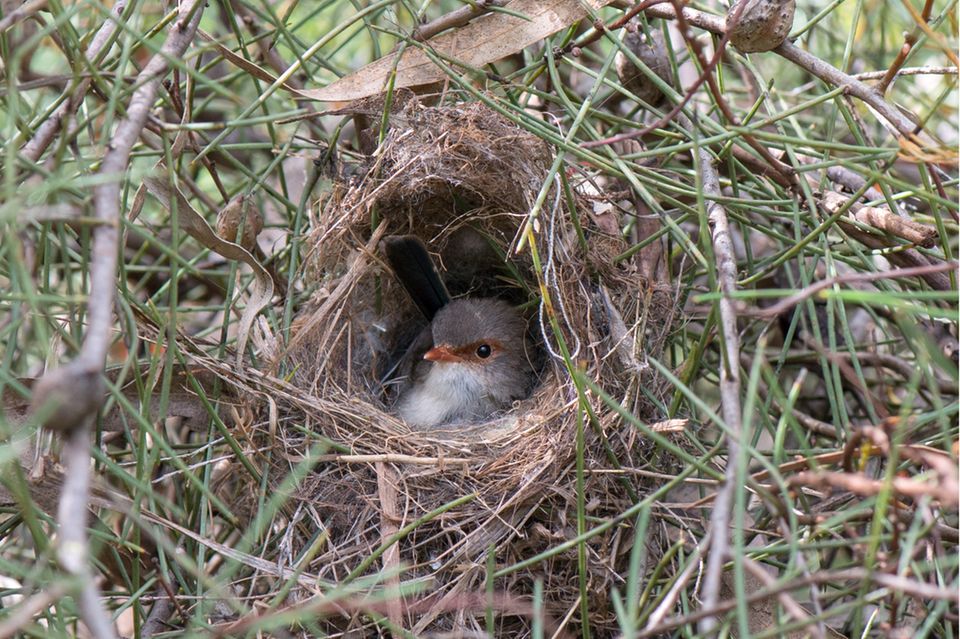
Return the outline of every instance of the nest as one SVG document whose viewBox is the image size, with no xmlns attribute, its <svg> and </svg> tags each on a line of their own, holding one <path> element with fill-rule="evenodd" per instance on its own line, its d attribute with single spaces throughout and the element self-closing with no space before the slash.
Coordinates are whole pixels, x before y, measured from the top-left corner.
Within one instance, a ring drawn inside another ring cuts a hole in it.
<svg viewBox="0 0 960 639">
<path fill-rule="evenodd" d="M 411 101 L 391 114 L 389 133 L 358 177 L 338 181 L 321 202 L 309 235 L 304 280 L 317 288 L 308 307 L 299 311 L 287 343 L 273 343 L 274 372 L 298 389 L 283 396 L 277 441 L 285 448 L 284 461 L 303 454 L 307 430 L 327 438 L 341 454 L 327 455 L 298 489 L 295 519 L 310 511 L 330 541 L 309 568 L 321 578 L 337 582 L 399 531 L 401 540 L 366 569 L 366 574 L 402 569 L 397 580 L 430 583 L 429 592 L 412 598 L 395 621 L 412 631 L 482 629 L 487 602 L 470 599 L 484 590 L 488 560 L 502 567 L 576 537 L 574 463 L 581 424 L 591 516 L 603 518 L 622 513 L 644 489 L 639 479 L 595 470 L 643 465 L 653 447 L 592 392 L 580 393 L 561 354 L 566 348 L 570 363 L 627 409 L 649 422 L 659 419 L 653 407 L 662 386 L 642 354 L 658 352 L 672 320 L 675 301 L 669 287 L 643 280 L 633 259 L 615 260 L 628 248 L 622 239 L 604 233 L 591 219 L 588 201 L 557 179 L 541 194 L 553 157 L 550 149 L 540 140 L 480 104 L 430 107 Z M 537 388 L 505 415 L 489 423 L 414 431 L 393 415 L 380 376 L 424 323 L 384 264 L 377 243 L 389 234 L 417 234 L 435 253 L 453 295 L 497 295 L 528 307 L 532 329 L 544 352 Z M 578 617 L 577 552 L 572 548 L 528 569 L 496 580 L 495 589 L 510 600 L 499 608 L 498 636 L 526 632 L 531 618 L 508 603 L 533 591 L 534 580 L 543 579 L 548 618 Z M 612 567 L 626 565 L 633 534 L 613 529 L 589 542 L 590 553 L 598 553 L 587 587 L 593 628 L 615 627 L 613 612 L 607 607 Z M 501 258 L 487 272 L 459 277 L 457 268 L 473 245 L 479 253 L 494 248 Z M 523 232 L 538 199 L 540 214 L 529 233 Z M 290 544 L 295 556 L 312 540 L 305 536 Z M 516 252 L 520 237 L 534 240 L 533 246 Z M 331 629 L 347 626 L 330 618 Z M 541 284 L 550 302 L 541 303 Z"/>
</svg>

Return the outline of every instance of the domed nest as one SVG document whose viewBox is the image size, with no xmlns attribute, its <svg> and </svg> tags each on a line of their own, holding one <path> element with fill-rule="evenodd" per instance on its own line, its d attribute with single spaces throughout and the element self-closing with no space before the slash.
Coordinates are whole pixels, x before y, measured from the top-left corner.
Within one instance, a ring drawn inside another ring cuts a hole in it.
<svg viewBox="0 0 960 639">
<path fill-rule="evenodd" d="M 547 183 L 553 153 L 543 142 L 479 103 L 429 108 L 412 99 L 391 115 L 389 132 L 357 177 L 339 181 L 322 199 L 306 241 L 305 282 L 317 288 L 308 307 L 298 313 L 287 342 L 272 344 L 274 375 L 288 380 L 298 391 L 282 395 L 277 435 L 284 464 L 304 453 L 315 432 L 331 443 L 328 453 L 300 485 L 295 498 L 306 505 L 329 540 L 308 569 L 332 582 L 392 572 L 386 585 L 417 581 L 427 590 L 387 610 L 387 617 L 411 631 L 484 627 L 486 564 L 509 565 L 575 537 L 577 430 L 582 434 L 591 517 L 607 518 L 623 512 L 630 504 L 628 493 L 643 493 L 642 480 L 609 469 L 640 466 L 653 448 L 588 386 L 590 381 L 646 422 L 661 419 L 652 409 L 664 386 L 645 363 L 645 353 L 658 353 L 671 324 L 675 304 L 668 286 L 643 280 L 633 259 L 614 259 L 628 248 L 621 238 L 604 233 L 592 220 L 586 198 L 558 177 Z M 430 249 L 453 295 L 501 296 L 524 309 L 543 354 L 537 386 L 529 397 L 488 423 L 416 431 L 394 416 L 384 374 L 425 323 L 385 264 L 378 245 L 386 235 L 418 235 Z M 510 599 L 531 593 L 537 578 L 543 580 L 547 616 L 557 620 L 576 610 L 579 593 L 576 547 L 494 581 L 494 589 Z M 615 528 L 590 540 L 590 552 L 601 556 L 588 582 L 593 627 L 616 626 L 607 602 L 613 566 L 625 566 L 633 536 Z M 500 637 L 529 629 L 530 615 L 507 602 L 496 606 Z M 312 541 L 305 535 L 292 550 L 295 556 Z M 331 630 L 346 627 L 333 618 Z"/>
</svg>

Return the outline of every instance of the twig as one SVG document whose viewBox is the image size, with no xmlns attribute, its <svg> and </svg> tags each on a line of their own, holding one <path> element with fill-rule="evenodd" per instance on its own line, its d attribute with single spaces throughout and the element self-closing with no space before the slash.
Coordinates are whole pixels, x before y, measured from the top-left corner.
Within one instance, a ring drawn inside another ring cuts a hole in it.
<svg viewBox="0 0 960 639">
<path fill-rule="evenodd" d="M 799 486 L 848 491 L 861 496 L 870 496 L 877 495 L 886 490 L 888 486 L 886 481 L 872 479 L 863 474 L 828 471 L 808 471 L 799 473 L 788 480 L 788 485 L 792 487 Z M 929 496 L 956 511 L 958 504 L 957 492 L 937 483 L 926 482 L 904 477 L 894 477 L 890 482 L 889 486 L 896 494 L 913 498 Z"/>
<path fill-rule="evenodd" d="M 911 137 L 919 128 L 898 110 L 884 100 L 882 96 L 871 87 L 832 66 L 786 40 L 773 52 L 796 64 L 821 80 L 833 86 L 844 87 L 847 93 L 858 98 L 870 106 L 893 126 L 901 136 Z M 723 18 L 685 7 L 682 16 L 689 24 L 721 36 L 725 34 Z M 676 10 L 671 6 L 656 5 L 645 10 L 647 16 L 665 19 L 677 19 Z"/>
<path fill-rule="evenodd" d="M 877 89 L 880 94 L 886 93 L 901 67 L 902 67 L 914 45 L 918 39 L 921 29 L 915 28 L 905 35 L 904 43 L 894 60 L 883 77 Z M 929 21 L 930 15 L 932 10 L 933 0 L 926 0 L 921 16 L 925 23 Z"/>
<path fill-rule="evenodd" d="M 919 246 L 926 248 L 931 248 L 935 246 L 939 238 L 937 228 L 916 222 L 911 219 L 899 216 L 886 209 L 867 206 L 858 203 L 854 203 L 847 208 L 853 220 L 862 224 L 885 232 Z M 824 209 L 832 215 L 848 204 L 848 198 L 838 193 L 829 191 L 824 193 L 821 198 L 821 203 Z M 838 221 L 846 228 L 854 224 L 848 217 L 841 217 Z"/>
<path fill-rule="evenodd" d="M 939 264 L 867 273 L 855 273 L 835 276 L 812 284 L 774 305 L 755 311 L 756 316 L 766 319 L 773 319 L 784 313 L 796 305 L 821 291 L 843 283 L 868 282 L 886 279 L 894 279 L 908 277 L 915 277 L 930 273 L 937 273 L 954 270 L 958 267 L 957 262 L 947 262 Z"/>
<path fill-rule="evenodd" d="M 57 551 L 58 562 L 67 572 L 77 577 L 81 585 L 78 600 L 80 616 L 94 638 L 101 639 L 116 637 L 110 616 L 100 603 L 99 589 L 91 571 L 89 559 L 89 548 L 86 530 L 87 511 L 91 469 L 89 448 L 92 417 L 87 417 L 83 422 L 83 426 L 72 429 L 66 436 L 61 454 L 61 462 L 64 467 L 64 477 L 57 515 L 60 536 Z"/>
<path fill-rule="evenodd" d="M 786 40 L 774 52 L 803 68 L 823 81 L 833 86 L 844 87 L 846 93 L 858 98 L 871 107 L 881 116 L 890 123 L 901 136 L 910 138 L 921 129 L 892 105 L 886 102 L 872 87 L 837 69 Z"/>
<path fill-rule="evenodd" d="M 40 125 L 34 135 L 20 150 L 21 154 L 32 162 L 36 162 L 53 141 L 62 128 L 64 122 L 79 106 L 92 81 L 92 77 L 86 76 L 78 84 L 71 98 L 65 101 Z M 96 34 L 87 49 L 85 56 L 89 63 L 94 64 L 107 43 L 111 41 L 125 8 L 126 0 L 118 0 L 112 10 L 111 17 L 105 21 Z"/>
<path fill-rule="evenodd" d="M 328 455 L 320 455 L 313 457 L 317 462 L 356 463 L 388 463 L 436 466 L 462 465 L 477 462 L 474 458 L 463 458 L 425 457 L 401 454 L 356 454 L 352 455 L 330 454 Z"/>
<path fill-rule="evenodd" d="M 952 66 L 926 66 L 924 67 L 915 67 L 900 69 L 897 71 L 896 76 L 928 75 L 958 75 L 958 67 Z M 886 71 L 874 71 L 855 74 L 851 76 L 859 80 L 879 80 L 885 78 Z"/>
<path fill-rule="evenodd" d="M 412 40 L 421 42 L 425 41 L 446 30 L 463 26 L 467 24 L 472 20 L 493 10 L 505 4 L 505 0 L 477 0 L 462 7 L 452 11 L 416 28 L 411 36 Z"/>
<path fill-rule="evenodd" d="M 862 364 L 869 364 L 875 367 L 883 367 L 900 374 L 906 381 L 915 373 L 917 364 L 889 354 L 873 352 L 856 352 L 855 357 Z M 958 395 L 958 389 L 957 384 L 949 380 L 937 377 L 932 380 L 936 390 L 945 395 Z M 786 359 L 791 362 L 814 362 L 819 361 L 819 356 L 812 352 L 801 352 L 789 351 Z M 839 358 L 852 359 L 855 355 L 845 351 L 839 351 L 833 354 Z"/>
<path fill-rule="evenodd" d="M 956 593 L 946 587 L 942 588 L 920 581 L 859 568 L 835 571 L 821 571 L 778 584 L 773 587 L 747 594 L 745 603 L 750 604 L 775 596 L 783 592 L 788 592 L 816 584 L 825 583 L 835 586 L 845 581 L 875 583 L 881 587 L 901 592 L 918 598 L 956 602 Z M 738 601 L 732 599 L 723 602 L 712 608 L 703 608 L 689 614 L 668 619 L 653 627 L 648 626 L 634 636 L 638 639 L 663 635 L 672 629 L 692 625 L 700 620 L 732 610 L 738 605 Z"/>
<path fill-rule="evenodd" d="M 86 525 L 91 467 L 89 449 L 93 416 L 103 401 L 103 383 L 102 374 L 111 337 L 118 245 L 120 181 L 126 170 L 130 154 L 152 108 L 161 79 L 169 69 L 169 60 L 180 58 L 192 40 L 202 13 L 203 1 L 195 0 L 182 6 L 179 19 L 173 23 L 166 42 L 139 74 L 136 88 L 126 108 L 127 116 L 119 125 L 101 165 L 99 176 L 103 180 L 94 190 L 95 217 L 102 223 L 93 230 L 87 329 L 79 355 L 73 362 L 46 375 L 38 384 L 34 398 L 36 406 L 45 409 L 44 400 L 55 402 L 53 420 L 48 419 L 47 424 L 66 431 L 62 460 L 65 468 L 63 487 L 58 509 L 60 540 L 58 559 L 66 571 L 80 578 L 82 585 L 79 600 L 81 617 L 95 638 L 114 637 L 111 621 L 99 600 L 99 591 L 90 571 Z"/>
<path fill-rule="evenodd" d="M 48 0 L 28 0 L 15 9 L 11 11 L 0 20 L 0 33 L 4 32 L 16 23 L 38 12 L 46 7 Z"/>
<path fill-rule="evenodd" d="M 847 168 L 842 166 L 832 166 L 827 168 L 826 172 L 827 178 L 833 182 L 842 186 L 852 192 L 859 192 L 866 184 L 866 180 L 862 176 Z M 878 201 L 883 199 L 883 194 L 874 187 L 868 187 L 864 192 L 863 197 L 869 200 L 874 200 Z M 801 159 L 802 162 L 807 163 L 807 160 Z M 809 164 L 815 161 L 811 158 Z"/>
<path fill-rule="evenodd" d="M 0 639 L 6 639 L 17 634 L 23 627 L 29 624 L 35 615 L 47 609 L 67 593 L 67 585 L 61 582 L 57 582 L 47 587 L 24 601 L 15 607 L 11 606 L 4 608 L 6 616 L 0 623 Z"/>
<path fill-rule="evenodd" d="M 702 187 L 712 234 L 718 285 L 722 295 L 719 302 L 720 325 L 722 333 L 723 351 L 720 375 L 721 412 L 728 429 L 726 436 L 727 456 L 724 482 L 719 490 L 710 523 L 711 546 L 704 579 L 702 602 L 704 608 L 712 608 L 719 602 L 722 572 L 729 545 L 729 526 L 734 494 L 737 486 L 736 474 L 742 425 L 740 397 L 740 351 L 738 321 L 733 296 L 736 290 L 737 268 L 727 215 L 723 207 L 713 199 L 720 196 L 719 178 L 710 152 L 698 147 L 698 169 L 702 178 Z M 700 631 L 707 634 L 717 626 L 716 617 L 706 617 L 700 627 Z"/>
</svg>

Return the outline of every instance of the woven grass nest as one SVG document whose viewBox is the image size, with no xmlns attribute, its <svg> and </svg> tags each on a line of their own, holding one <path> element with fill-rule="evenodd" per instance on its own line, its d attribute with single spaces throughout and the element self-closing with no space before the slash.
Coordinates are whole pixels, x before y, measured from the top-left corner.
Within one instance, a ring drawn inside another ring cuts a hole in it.
<svg viewBox="0 0 960 639">
<path fill-rule="evenodd" d="M 578 415 L 583 416 L 589 516 L 603 518 L 622 513 L 632 502 L 623 481 L 644 492 L 639 479 L 596 470 L 644 465 L 653 448 L 595 395 L 586 394 L 593 418 L 578 410 L 579 392 L 560 353 L 561 338 L 575 365 L 626 408 L 648 422 L 659 419 L 643 390 L 656 392 L 662 386 L 644 363 L 644 353 L 658 351 L 673 315 L 674 299 L 668 288 L 642 279 L 632 260 L 613 260 L 628 247 L 622 239 L 603 233 L 590 217 L 588 200 L 556 179 L 545 196 L 533 232 L 539 272 L 529 248 L 516 252 L 517 241 L 547 177 L 554 156 L 543 142 L 480 104 L 426 107 L 413 100 L 391 113 L 390 130 L 359 176 L 340 181 L 323 197 L 308 236 L 304 279 L 318 288 L 309 305 L 297 314 L 288 342 L 274 344 L 275 372 L 299 390 L 280 399 L 287 419 L 278 420 L 285 463 L 303 447 L 303 429 L 283 429 L 294 422 L 334 442 L 338 455 L 328 455 L 299 487 L 296 498 L 310 515 L 330 539 L 309 570 L 336 583 L 401 530 L 401 540 L 364 569 L 366 575 L 394 571 L 393 584 L 419 581 L 426 590 L 407 598 L 396 622 L 416 634 L 439 630 L 476 630 L 484 627 L 486 566 L 492 548 L 496 566 L 510 565 L 576 536 L 575 473 Z M 377 244 L 390 234 L 416 234 L 431 247 L 453 295 L 497 295 L 528 308 L 532 333 L 542 345 L 543 359 L 537 386 L 530 397 L 490 423 L 413 431 L 390 412 L 390 397 L 380 382 L 383 369 L 425 323 L 385 265 Z M 572 548 L 536 565 L 496 580 L 499 637 L 527 631 L 531 620 L 516 604 L 543 578 L 547 617 L 578 619 L 577 551 Z M 633 533 L 614 529 L 591 540 L 590 612 L 593 629 L 616 626 L 607 598 L 617 566 L 626 566 Z M 502 257 L 488 271 L 457 279 L 457 268 L 478 238 L 483 250 L 496 249 Z M 305 537 L 291 544 L 294 557 L 311 541 Z M 333 617 L 331 629 L 358 628 Z M 549 305 L 541 304 L 541 283 L 549 296 Z"/>
</svg>

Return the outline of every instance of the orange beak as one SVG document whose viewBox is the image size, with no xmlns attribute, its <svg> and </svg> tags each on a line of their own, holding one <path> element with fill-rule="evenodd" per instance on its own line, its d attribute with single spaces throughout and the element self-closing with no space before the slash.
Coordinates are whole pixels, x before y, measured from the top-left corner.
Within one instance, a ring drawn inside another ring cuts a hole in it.
<svg viewBox="0 0 960 639">
<path fill-rule="evenodd" d="M 424 354 L 423 359 L 428 361 L 454 363 L 463 361 L 462 357 L 452 351 L 450 347 L 446 346 L 438 346 L 429 350 Z"/>
</svg>

